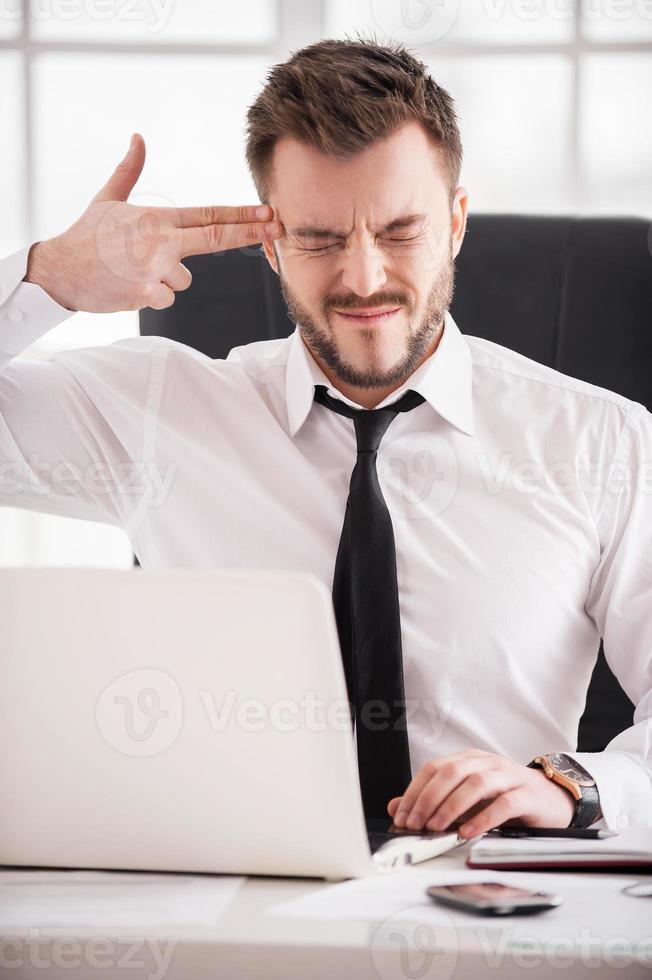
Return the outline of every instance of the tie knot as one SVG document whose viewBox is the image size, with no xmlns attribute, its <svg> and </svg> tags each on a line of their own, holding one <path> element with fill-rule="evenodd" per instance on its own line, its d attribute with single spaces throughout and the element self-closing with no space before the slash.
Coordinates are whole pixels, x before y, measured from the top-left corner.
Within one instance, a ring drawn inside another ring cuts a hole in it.
<svg viewBox="0 0 652 980">
<path fill-rule="evenodd" d="M 417 392 L 412 390 L 407 391 L 402 397 L 392 404 L 379 409 L 367 410 L 354 408 L 328 394 L 324 385 L 316 385 L 315 390 L 315 400 L 336 413 L 353 419 L 355 428 L 358 453 L 365 452 L 376 452 L 387 429 L 398 413 L 408 411 L 425 401 L 424 397 Z"/>
</svg>

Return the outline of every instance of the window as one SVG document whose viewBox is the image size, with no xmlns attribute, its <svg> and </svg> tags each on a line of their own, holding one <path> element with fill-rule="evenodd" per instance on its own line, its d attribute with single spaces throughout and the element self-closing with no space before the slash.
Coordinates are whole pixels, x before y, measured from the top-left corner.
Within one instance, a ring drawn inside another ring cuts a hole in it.
<svg viewBox="0 0 652 980">
<path fill-rule="evenodd" d="M 465 151 L 462 181 L 470 190 L 471 209 L 485 211 L 600 213 L 628 213 L 652 217 L 652 125 L 648 102 L 652 86 L 652 0 L 326 0 L 325 33 L 330 36 L 353 36 L 356 30 L 397 37 L 427 63 L 436 81 L 448 89 L 457 103 Z"/>
<path fill-rule="evenodd" d="M 24 3 L 22 13 L 13 0 L 0 0 L 0 106 L 3 130 L 0 243 L 5 256 L 31 242 L 57 234 L 77 218 L 123 156 L 132 131 L 142 132 L 148 149 L 145 167 L 130 199 L 135 203 L 191 204 L 257 202 L 242 152 L 246 108 L 263 83 L 268 65 L 288 54 L 279 49 L 279 20 L 283 14 L 288 42 L 307 43 L 311 38 L 299 35 L 285 4 L 270 0 L 216 3 L 211 0 L 184 0 L 183 4 L 163 4 L 81 1 Z M 126 533 L 109 525 L 2 507 L 0 511 L 0 564 L 104 565 L 130 567 L 133 553 Z M 107 315 L 77 314 L 32 345 L 26 353 L 30 358 L 55 349 L 101 344 L 138 333 L 138 315 L 128 312 Z M 153 9 L 169 11 L 168 20 L 155 22 Z"/>
<path fill-rule="evenodd" d="M 628 213 L 652 217 L 652 118 L 647 105 L 652 87 L 652 0 L 244 0 L 190 0 L 169 4 L 116 0 L 0 0 L 0 108 L 3 132 L 0 240 L 3 255 L 59 232 L 74 221 L 123 155 L 132 131 L 142 132 L 147 144 L 147 162 L 130 200 L 176 204 L 243 203 L 257 200 L 243 157 L 245 110 L 263 84 L 268 68 L 317 38 L 354 36 L 357 31 L 401 40 L 428 64 L 436 80 L 451 92 L 458 106 L 465 150 L 463 181 L 470 191 L 472 210 L 521 212 Z M 0 564 L 74 564 L 130 566 L 133 556 L 127 536 L 115 527 L 0 507 Z M 30 357 L 54 349 L 104 343 L 139 332 L 135 313 L 106 315 L 79 314 L 53 330 L 27 351 Z"/>
</svg>

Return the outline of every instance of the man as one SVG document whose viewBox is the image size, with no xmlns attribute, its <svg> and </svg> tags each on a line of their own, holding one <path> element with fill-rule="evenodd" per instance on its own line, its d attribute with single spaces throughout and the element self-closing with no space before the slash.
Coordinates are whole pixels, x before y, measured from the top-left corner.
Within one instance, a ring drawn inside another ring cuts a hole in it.
<svg viewBox="0 0 652 980">
<path fill-rule="evenodd" d="M 464 237 L 469 196 L 459 182 L 462 150 L 452 99 L 403 47 L 330 39 L 305 48 L 274 69 L 248 116 L 247 160 L 264 207 L 144 209 L 126 203 L 144 163 L 144 141 L 136 133 L 127 156 L 78 221 L 61 235 L 19 251 L 1 266 L 0 492 L 6 504 L 113 523 L 126 530 L 142 566 L 267 567 L 313 572 L 332 588 L 355 724 L 363 800 L 369 816 L 381 805 L 399 827 L 441 829 L 454 825 L 470 837 L 507 822 L 529 826 L 652 826 L 651 702 L 652 586 L 649 540 L 652 510 L 639 474 L 652 453 L 652 417 L 639 403 L 556 372 L 491 342 L 461 335 L 449 312 L 455 259 Z M 164 338 L 137 338 L 34 360 L 10 358 L 75 310 L 162 309 L 191 284 L 183 256 L 259 243 L 277 275 L 296 329 L 289 339 L 245 345 L 218 362 Z M 577 730 L 601 635 L 614 672 L 638 706 L 635 724 L 598 753 L 576 753 Z M 633 476 L 614 490 L 607 477 L 614 463 Z"/>
</svg>

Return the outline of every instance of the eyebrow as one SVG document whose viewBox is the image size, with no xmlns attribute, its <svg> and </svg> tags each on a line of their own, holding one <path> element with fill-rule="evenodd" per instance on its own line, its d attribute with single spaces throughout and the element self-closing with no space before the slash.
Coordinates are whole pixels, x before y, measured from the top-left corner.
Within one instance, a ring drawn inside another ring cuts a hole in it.
<svg viewBox="0 0 652 980">
<path fill-rule="evenodd" d="M 383 232 L 395 231 L 412 225 L 426 218 L 427 213 L 417 213 L 419 214 L 404 215 L 393 220 L 379 231 Z M 314 227 L 301 227 L 299 228 L 291 229 L 290 233 L 297 236 L 307 236 L 317 238 L 325 238 L 342 237 L 340 232 L 322 228 Z"/>
</svg>

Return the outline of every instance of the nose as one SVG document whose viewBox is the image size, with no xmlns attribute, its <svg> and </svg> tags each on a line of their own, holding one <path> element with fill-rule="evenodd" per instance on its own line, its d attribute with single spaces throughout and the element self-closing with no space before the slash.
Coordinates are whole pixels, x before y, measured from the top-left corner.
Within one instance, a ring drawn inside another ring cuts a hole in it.
<svg viewBox="0 0 652 980">
<path fill-rule="evenodd" d="M 376 248 L 372 241 L 366 236 L 364 239 L 357 239 L 351 244 L 347 244 L 343 261 L 342 284 L 358 296 L 366 297 L 373 294 L 386 283 L 387 278 L 384 266 L 384 257 Z"/>
</svg>

